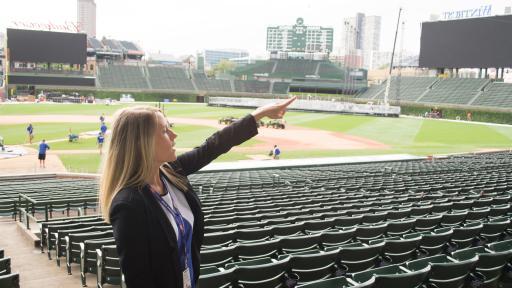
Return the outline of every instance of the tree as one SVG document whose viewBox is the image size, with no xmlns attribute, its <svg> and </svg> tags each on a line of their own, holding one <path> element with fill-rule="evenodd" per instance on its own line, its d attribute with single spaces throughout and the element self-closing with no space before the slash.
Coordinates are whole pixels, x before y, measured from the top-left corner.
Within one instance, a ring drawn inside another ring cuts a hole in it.
<svg viewBox="0 0 512 288">
<path fill-rule="evenodd" d="M 231 61 L 224 59 L 222 59 L 219 63 L 214 66 L 213 69 L 215 72 L 215 74 L 220 73 L 225 73 L 234 70 L 234 69 L 236 66 L 236 64 Z"/>
</svg>

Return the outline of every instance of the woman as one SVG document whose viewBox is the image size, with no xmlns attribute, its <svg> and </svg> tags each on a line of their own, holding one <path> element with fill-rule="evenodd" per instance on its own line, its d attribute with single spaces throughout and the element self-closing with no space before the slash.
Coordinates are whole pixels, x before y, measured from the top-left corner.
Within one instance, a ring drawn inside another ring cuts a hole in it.
<svg viewBox="0 0 512 288">
<path fill-rule="evenodd" d="M 203 237 L 204 223 L 199 198 L 194 192 L 186 176 L 197 171 L 233 147 L 242 143 L 257 134 L 257 124 L 264 116 L 274 119 L 281 118 L 285 113 L 286 107 L 294 101 L 295 97 L 278 104 L 268 105 L 257 109 L 243 118 L 209 137 L 205 143 L 189 152 L 176 156 L 174 146 L 177 135 L 171 130 L 165 117 L 158 109 L 150 107 L 136 107 L 123 109 L 118 113 L 113 125 L 100 188 L 100 202 L 104 218 L 112 224 L 117 248 L 120 257 L 121 267 L 128 288 L 142 287 L 149 288 L 188 287 L 195 288 L 199 277 L 200 253 Z"/>
</svg>

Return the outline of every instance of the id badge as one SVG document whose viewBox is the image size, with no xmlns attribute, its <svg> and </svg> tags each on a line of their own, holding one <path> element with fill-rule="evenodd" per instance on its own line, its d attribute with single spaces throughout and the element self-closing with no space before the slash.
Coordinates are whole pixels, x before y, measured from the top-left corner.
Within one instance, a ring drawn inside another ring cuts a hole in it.
<svg viewBox="0 0 512 288">
<path fill-rule="evenodd" d="M 191 282 L 189 268 L 188 268 L 183 271 L 183 288 L 191 288 Z"/>
</svg>

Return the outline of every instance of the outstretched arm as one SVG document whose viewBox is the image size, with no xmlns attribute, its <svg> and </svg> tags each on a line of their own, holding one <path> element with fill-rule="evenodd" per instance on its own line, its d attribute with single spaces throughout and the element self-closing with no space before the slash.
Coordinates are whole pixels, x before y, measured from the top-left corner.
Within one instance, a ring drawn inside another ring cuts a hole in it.
<svg viewBox="0 0 512 288">
<path fill-rule="evenodd" d="M 232 147 L 241 144 L 258 134 L 256 122 L 265 117 L 276 119 L 282 118 L 286 112 L 286 108 L 297 98 L 293 97 L 280 103 L 266 105 L 258 108 L 249 115 L 215 133 L 211 136 L 200 146 L 179 156 L 176 161 L 181 171 L 176 171 L 187 176 L 199 170 L 224 153 L 228 152 Z"/>
</svg>

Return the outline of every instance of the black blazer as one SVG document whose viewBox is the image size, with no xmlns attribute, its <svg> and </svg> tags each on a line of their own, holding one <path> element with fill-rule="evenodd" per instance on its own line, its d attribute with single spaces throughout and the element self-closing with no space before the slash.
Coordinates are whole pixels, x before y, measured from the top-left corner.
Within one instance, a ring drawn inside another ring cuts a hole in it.
<svg viewBox="0 0 512 288">
<path fill-rule="evenodd" d="M 128 288 L 142 287 L 147 288 L 182 288 L 182 271 L 179 271 L 179 261 L 176 236 L 169 220 L 152 194 L 148 185 L 141 187 L 127 187 L 119 191 L 113 199 L 109 213 L 114 233 L 118 253 L 120 257 L 121 268 Z M 215 133 L 200 146 L 177 157 L 176 161 L 165 164 L 161 169 L 172 169 L 185 177 L 197 171 L 233 147 L 240 144 L 258 134 L 255 118 L 251 114 Z M 192 247 L 193 268 L 196 284 L 199 277 L 200 268 L 200 249 L 202 244 L 204 231 L 204 221 L 200 201 L 187 179 L 188 191 L 183 191 L 194 216 Z M 162 176 L 166 177 L 161 171 Z"/>
</svg>

